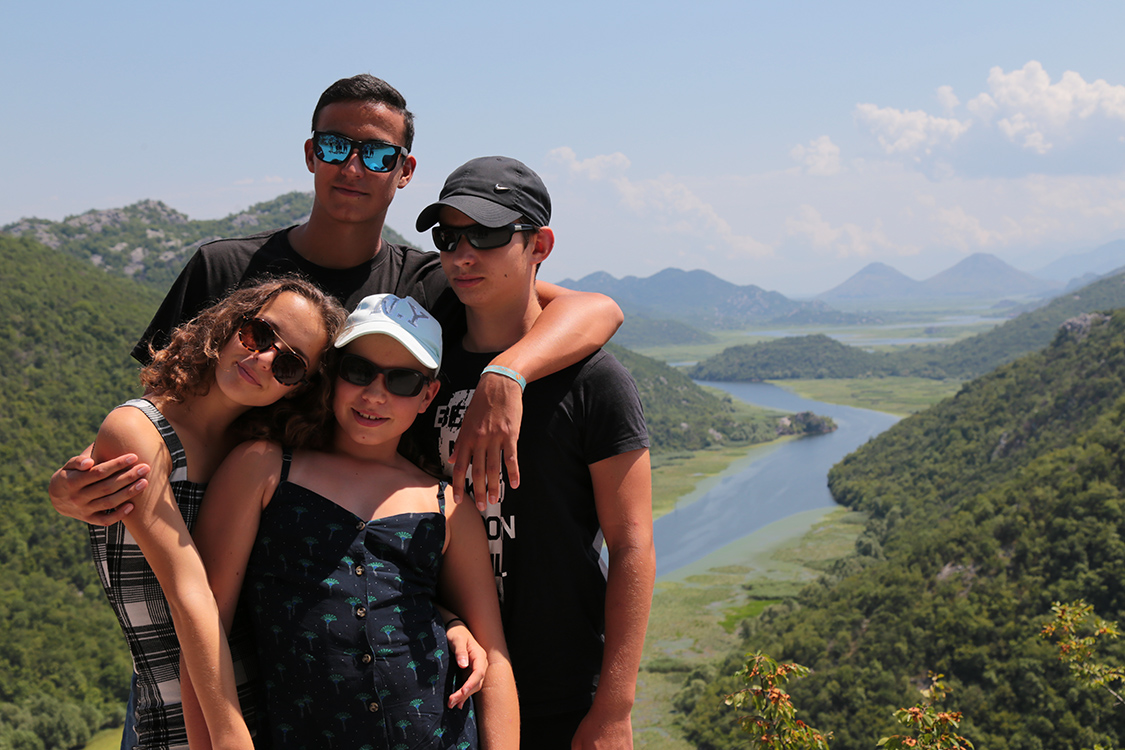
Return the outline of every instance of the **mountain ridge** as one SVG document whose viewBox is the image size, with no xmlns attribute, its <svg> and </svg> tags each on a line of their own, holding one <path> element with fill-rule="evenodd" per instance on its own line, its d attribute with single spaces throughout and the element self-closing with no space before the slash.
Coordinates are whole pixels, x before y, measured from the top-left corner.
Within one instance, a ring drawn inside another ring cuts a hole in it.
<svg viewBox="0 0 1125 750">
<path fill-rule="evenodd" d="M 307 221 L 313 204 L 313 193 L 293 191 L 216 220 L 195 220 L 159 201 L 143 200 L 121 208 L 95 209 L 56 221 L 33 218 L 24 218 L 0 228 L 0 236 L 27 237 L 100 268 L 112 275 L 133 279 L 162 292 L 169 288 L 181 269 L 199 246 L 212 240 L 277 230 Z M 392 229 L 384 226 L 383 239 L 398 244 L 410 244 Z"/>
<path fill-rule="evenodd" d="M 882 302 L 932 300 L 936 301 L 962 298 L 1001 299 L 1011 297 L 1023 297 L 1061 291 L 1065 286 L 1061 283 L 1048 281 L 1017 269 L 994 255 L 983 253 L 974 253 L 948 268 L 921 281 L 910 278 L 885 263 L 875 262 L 869 264 L 840 284 L 817 295 L 815 299 L 830 302 Z"/>
<path fill-rule="evenodd" d="M 1107 275 L 1125 266 L 1125 239 L 1118 239 L 1103 244 L 1084 252 L 1070 253 L 1032 272 L 1036 276 L 1047 279 L 1072 279 L 1076 276 L 1091 274 L 1098 276 Z"/>
<path fill-rule="evenodd" d="M 605 272 L 595 272 L 577 280 L 567 278 L 557 283 L 561 286 L 581 291 L 599 292 L 613 298 L 627 314 L 633 314 L 656 320 L 672 319 L 700 327 L 718 329 L 735 329 L 761 323 L 821 323 L 830 324 L 871 322 L 869 318 L 839 311 L 820 301 L 798 301 L 754 285 L 737 285 L 700 269 L 688 271 L 676 268 L 666 268 L 648 277 L 628 276 L 618 279 Z"/>
</svg>

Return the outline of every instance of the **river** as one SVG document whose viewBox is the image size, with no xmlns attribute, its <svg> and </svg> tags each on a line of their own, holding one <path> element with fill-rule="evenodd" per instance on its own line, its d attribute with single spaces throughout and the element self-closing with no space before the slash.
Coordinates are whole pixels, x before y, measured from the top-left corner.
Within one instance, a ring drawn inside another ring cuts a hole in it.
<svg viewBox="0 0 1125 750">
<path fill-rule="evenodd" d="M 845 456 L 898 421 L 899 417 L 881 412 L 809 400 L 771 384 L 700 382 L 720 389 L 748 403 L 790 413 L 809 411 L 833 418 L 838 429 L 829 434 L 793 439 L 751 449 L 750 459 L 733 472 L 728 473 L 699 497 L 683 504 L 654 522 L 658 576 L 665 575 L 691 563 L 776 521 L 804 511 L 827 508 L 835 505 L 827 487 L 827 474 L 830 468 Z"/>
</svg>

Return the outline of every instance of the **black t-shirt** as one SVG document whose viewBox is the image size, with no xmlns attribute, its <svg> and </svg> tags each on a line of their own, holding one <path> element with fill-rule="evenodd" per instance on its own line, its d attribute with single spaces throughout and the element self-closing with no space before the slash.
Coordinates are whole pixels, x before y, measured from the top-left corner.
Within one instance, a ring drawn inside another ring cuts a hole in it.
<svg viewBox="0 0 1125 750">
<path fill-rule="evenodd" d="M 384 242 L 374 259 L 348 269 L 328 268 L 311 263 L 294 250 L 288 239 L 290 229 L 263 233 L 243 238 L 217 240 L 201 246 L 182 271 L 131 354 L 142 363 L 149 362 L 148 343 L 159 349 L 167 344 L 171 331 L 235 289 L 270 276 L 298 272 L 351 311 L 365 296 L 382 293 L 414 297 L 441 322 L 449 316 L 458 303 L 441 268 L 438 254 Z"/>
<path fill-rule="evenodd" d="M 605 570 L 600 557 L 602 542 L 589 466 L 603 459 L 648 446 L 648 435 L 636 385 L 624 367 L 607 352 L 599 351 L 579 363 L 527 385 L 518 448 L 522 482 L 517 490 L 508 486 L 506 476 L 501 487 L 501 503 L 488 506 L 485 517 L 504 626 L 520 698 L 521 715 L 542 716 L 589 708 L 601 665 L 604 641 Z M 481 371 L 496 355 L 465 352 L 456 334 L 445 338 L 442 387 L 430 409 L 416 420 L 412 435 L 430 462 L 440 461 L 445 467 Z"/>
</svg>

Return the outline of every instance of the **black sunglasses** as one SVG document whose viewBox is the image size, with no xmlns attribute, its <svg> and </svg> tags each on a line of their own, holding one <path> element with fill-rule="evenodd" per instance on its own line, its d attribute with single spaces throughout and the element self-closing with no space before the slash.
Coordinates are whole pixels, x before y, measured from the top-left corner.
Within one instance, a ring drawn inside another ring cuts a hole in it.
<svg viewBox="0 0 1125 750">
<path fill-rule="evenodd" d="M 403 397 L 415 397 L 431 379 L 428 375 L 417 370 L 406 368 L 383 368 L 358 355 L 344 354 L 339 361 L 338 377 L 353 385 L 365 387 L 371 384 L 379 374 L 383 374 L 385 387 L 388 392 Z"/>
<path fill-rule="evenodd" d="M 378 140 L 357 141 L 335 133 L 317 131 L 313 133 L 314 154 L 320 160 L 329 164 L 342 164 L 358 149 L 363 167 L 373 172 L 388 172 L 396 167 L 399 157 L 409 153 L 406 148 Z"/>
<path fill-rule="evenodd" d="M 504 246 L 510 242 L 515 232 L 529 232 L 538 230 L 538 226 L 527 224 L 509 224 L 504 226 L 492 228 L 476 224 L 460 227 L 456 227 L 439 224 L 432 228 L 433 241 L 440 252 L 454 252 L 463 235 L 472 247 L 478 249 L 490 249 Z"/>
<path fill-rule="evenodd" d="M 281 339 L 268 321 L 255 317 L 247 317 L 238 331 L 239 342 L 250 352 L 261 353 L 274 348 L 277 352 L 271 365 L 272 376 L 282 385 L 291 386 L 304 383 L 308 368 L 307 362 Z M 279 341 L 290 350 L 283 350 L 278 346 Z"/>
</svg>

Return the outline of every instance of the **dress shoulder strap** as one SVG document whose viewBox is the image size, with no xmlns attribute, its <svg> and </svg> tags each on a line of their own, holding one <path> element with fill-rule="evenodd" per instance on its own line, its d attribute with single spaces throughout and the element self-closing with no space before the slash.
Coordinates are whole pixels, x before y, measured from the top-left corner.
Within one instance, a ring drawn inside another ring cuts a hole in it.
<svg viewBox="0 0 1125 750">
<path fill-rule="evenodd" d="M 445 515 L 445 492 L 449 482 L 443 481 L 439 481 L 437 497 L 440 511 L 443 516 Z"/>
<path fill-rule="evenodd" d="M 289 473 L 293 456 L 293 451 L 291 447 L 286 446 L 282 446 L 283 454 L 283 462 L 282 469 L 280 474 L 279 483 L 287 481 L 288 473 Z"/>
<path fill-rule="evenodd" d="M 170 481 L 183 481 L 187 479 L 187 469 L 186 454 L 180 441 L 173 427 L 155 405 L 146 399 L 138 398 L 129 400 L 120 405 L 136 408 L 146 415 L 157 429 L 168 449 L 172 460 L 173 470 L 170 476 Z"/>
</svg>

